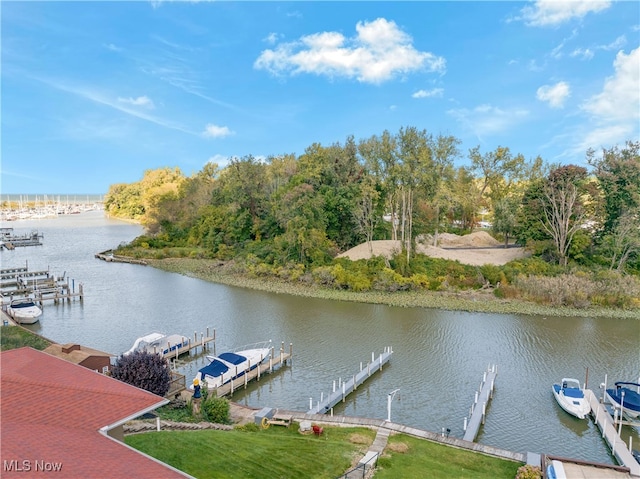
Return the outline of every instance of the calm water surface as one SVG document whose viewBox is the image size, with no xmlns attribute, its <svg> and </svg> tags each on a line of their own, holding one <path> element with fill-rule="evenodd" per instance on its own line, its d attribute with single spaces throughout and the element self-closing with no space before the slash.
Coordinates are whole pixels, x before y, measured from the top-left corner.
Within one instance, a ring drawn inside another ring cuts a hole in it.
<svg viewBox="0 0 640 479">
<path fill-rule="evenodd" d="M 27 233 L 35 228 L 44 235 L 44 245 L 1 252 L 2 269 L 27 263 L 31 271 L 48 269 L 56 275 L 65 274 L 84 286 L 85 300 L 57 305 L 46 303 L 41 321 L 31 329 L 59 343 L 76 342 L 115 354 L 128 350 L 136 338 L 153 331 L 190 335 L 216 328 L 218 352 L 270 338 L 276 345 L 293 343 L 294 363 L 233 396 L 235 401 L 251 406 L 308 410 L 310 397 L 316 401 L 331 391 L 333 380 L 351 377 L 372 355 L 391 345 L 395 351 L 390 364 L 335 410 L 337 414 L 386 419 L 388 392 L 401 388 L 392 403 L 392 421 L 435 432 L 450 427 L 452 436 L 463 437 L 463 422 L 488 364 L 498 365 L 495 395 L 488 409 L 487 420 L 478 437 L 478 442 L 520 452 L 528 451 L 614 463 L 592 420 L 578 421 L 562 411 L 552 398 L 551 385 L 565 376 L 588 380 L 588 386 L 600 394 L 598 387 L 608 373 L 609 383 L 617 380 L 636 381 L 640 375 L 640 322 L 633 320 L 547 317 L 469 313 L 415 308 L 402 308 L 294 297 L 225 286 L 141 266 L 105 263 L 94 258 L 94 254 L 127 242 L 143 232 L 139 226 L 105 218 L 100 211 L 49 219 L 4 223 L 3 227 L 13 227 L 16 233 Z M 190 379 L 206 360 L 202 356 L 193 358 L 179 369 Z M 623 428 L 623 439 L 632 436 L 636 449 L 640 444 L 638 428 Z"/>
</svg>

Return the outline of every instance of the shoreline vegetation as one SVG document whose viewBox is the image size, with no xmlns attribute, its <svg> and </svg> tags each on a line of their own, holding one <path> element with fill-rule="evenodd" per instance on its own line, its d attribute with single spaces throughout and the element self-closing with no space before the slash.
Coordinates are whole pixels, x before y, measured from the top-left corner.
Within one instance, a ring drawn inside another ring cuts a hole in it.
<svg viewBox="0 0 640 479">
<path fill-rule="evenodd" d="M 492 290 L 462 290 L 454 292 L 444 291 L 399 291 L 391 292 L 377 291 L 357 292 L 324 288 L 320 286 L 288 282 L 271 276 L 267 282 L 262 278 L 254 278 L 231 271 L 219 260 L 184 258 L 166 258 L 164 259 L 147 259 L 148 265 L 163 270 L 211 282 L 280 294 L 287 294 L 304 297 L 385 305 L 395 307 L 408 307 L 438 309 L 469 312 L 505 314 L 520 314 L 561 317 L 600 317 L 616 319 L 640 319 L 640 310 L 597 307 L 580 308 L 563 306 L 548 306 L 525 301 L 510 299 L 503 299 L 495 297 Z"/>
</svg>

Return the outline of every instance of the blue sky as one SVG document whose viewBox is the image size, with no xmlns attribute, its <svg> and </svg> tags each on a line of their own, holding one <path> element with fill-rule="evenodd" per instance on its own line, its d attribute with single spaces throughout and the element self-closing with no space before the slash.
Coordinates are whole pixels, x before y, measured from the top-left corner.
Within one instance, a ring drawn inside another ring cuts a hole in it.
<svg viewBox="0 0 640 479">
<path fill-rule="evenodd" d="M 1 2 L 1 189 L 3 194 L 103 194 L 111 184 L 137 182 L 148 168 L 177 167 L 190 176 L 211 160 L 224 167 L 230 157 L 300 154 L 314 142 L 327 146 L 353 136 L 358 140 L 412 126 L 434 134 L 454 135 L 462 141 L 460 165 L 467 164 L 468 150 L 479 145 L 483 153 L 502 145 L 530 160 L 539 155 L 548 162 L 584 164 L 587 148 L 600 148 L 640 139 L 640 5 L 632 1 L 544 1 L 528 2 L 182 2 L 178 1 L 130 2 Z"/>
</svg>

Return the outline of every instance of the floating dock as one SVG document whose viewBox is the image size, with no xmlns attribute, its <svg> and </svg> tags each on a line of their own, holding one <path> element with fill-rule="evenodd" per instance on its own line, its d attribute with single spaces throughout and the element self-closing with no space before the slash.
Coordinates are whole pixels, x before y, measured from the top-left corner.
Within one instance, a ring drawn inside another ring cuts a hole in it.
<svg viewBox="0 0 640 479">
<path fill-rule="evenodd" d="M 344 402 L 349 394 L 354 391 L 370 377 L 376 372 L 382 370 L 383 365 L 389 361 L 393 352 L 391 347 L 388 347 L 375 359 L 375 353 L 372 353 L 372 358 L 365 368 L 361 363 L 359 372 L 353 375 L 353 377 L 347 381 L 338 380 L 337 388 L 334 380 L 332 391 L 325 399 L 323 394 L 315 406 L 313 406 L 313 399 L 310 397 L 310 408 L 306 414 L 325 414 L 331 411 L 334 406 L 340 402 Z"/>
<path fill-rule="evenodd" d="M 591 414 L 594 418 L 596 424 L 602 432 L 602 436 L 610 448 L 613 455 L 622 466 L 629 468 L 630 475 L 640 477 L 640 464 L 636 460 L 626 444 L 620 436 L 620 429 L 616 429 L 616 424 L 604 404 L 599 401 L 590 389 L 585 389 L 584 393 L 589 402 L 591 409 Z"/>
<path fill-rule="evenodd" d="M 475 394 L 474 404 L 470 407 L 470 417 L 464 419 L 464 434 L 463 439 L 474 443 L 480 427 L 485 422 L 486 408 L 489 401 L 493 396 L 494 385 L 497 374 L 497 365 L 487 367 L 489 368 L 484 372 L 482 381 L 479 389 Z"/>
</svg>

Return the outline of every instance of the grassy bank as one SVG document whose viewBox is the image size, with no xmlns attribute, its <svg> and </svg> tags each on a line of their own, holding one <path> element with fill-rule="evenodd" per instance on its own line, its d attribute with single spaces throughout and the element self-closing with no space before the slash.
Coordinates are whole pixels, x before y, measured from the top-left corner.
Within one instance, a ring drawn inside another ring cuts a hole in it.
<svg viewBox="0 0 640 479">
<path fill-rule="evenodd" d="M 266 281 L 262 278 L 252 278 L 235 274 L 222 267 L 219 261 L 203 259 L 181 258 L 169 258 L 158 260 L 149 260 L 149 264 L 156 268 L 222 284 L 277 293 L 334 300 L 359 302 L 402 307 L 419 307 L 472 312 L 525 314 L 549 316 L 564 316 L 626 318 L 640 319 L 640 310 L 626 310 L 611 308 L 578 308 L 547 306 L 524 301 L 499 299 L 489 292 L 483 291 L 437 292 L 431 291 L 357 292 L 323 288 L 316 285 L 306 285 L 299 283 L 292 283 L 272 278 Z"/>
<path fill-rule="evenodd" d="M 365 428 L 326 427 L 323 436 L 302 435 L 297 432 L 297 427 L 287 428 L 273 427 L 266 430 L 251 428 L 223 431 L 213 430 L 186 432 L 178 431 L 153 432 L 125 437 L 126 443 L 131 446 L 200 479 L 228 478 L 274 478 L 279 477 L 308 479 L 337 478 L 357 464 L 373 442 L 375 432 Z M 430 477 L 445 478 L 512 479 L 521 464 L 405 436 L 399 435 L 390 437 L 390 445 L 380 461 L 381 467 L 375 477 L 391 478 Z"/>
<path fill-rule="evenodd" d="M 38 350 L 43 350 L 53 343 L 32 332 L 20 326 L 2 326 L 0 333 L 0 338 L 1 350 L 4 351 L 18 348 L 28 346 Z"/>
</svg>

